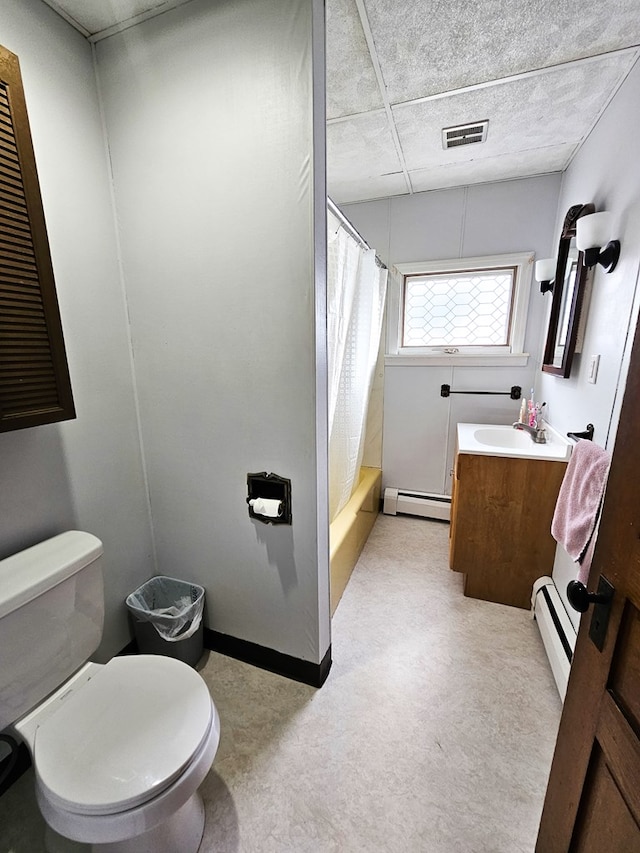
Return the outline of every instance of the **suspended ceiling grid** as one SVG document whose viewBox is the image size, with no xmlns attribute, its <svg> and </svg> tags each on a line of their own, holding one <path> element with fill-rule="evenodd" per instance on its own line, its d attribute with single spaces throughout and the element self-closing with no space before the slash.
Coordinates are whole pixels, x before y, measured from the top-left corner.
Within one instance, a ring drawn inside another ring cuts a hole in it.
<svg viewBox="0 0 640 853">
<path fill-rule="evenodd" d="M 640 54 L 640 0 L 420 0 L 327 0 L 327 135 L 329 195 L 339 204 L 455 186 L 541 174 L 565 169 Z M 93 42 L 148 18 L 168 11 L 190 0 L 44 0 Z M 488 141 L 444 151 L 441 142 L 441 128 L 481 121 L 489 119 Z"/>
<path fill-rule="evenodd" d="M 338 202 L 352 202 L 399 194 L 559 171 L 565 168 L 638 57 L 640 38 L 640 0 L 475 0 L 402 0 L 327 0 L 327 131 L 329 195 Z M 444 151 L 441 144 L 441 128 L 481 121 L 489 119 L 488 141 Z"/>
</svg>

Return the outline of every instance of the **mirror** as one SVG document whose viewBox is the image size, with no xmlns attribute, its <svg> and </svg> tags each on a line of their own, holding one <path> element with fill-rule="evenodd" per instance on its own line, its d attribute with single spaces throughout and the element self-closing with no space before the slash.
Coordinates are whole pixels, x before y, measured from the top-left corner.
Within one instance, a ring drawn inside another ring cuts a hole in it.
<svg viewBox="0 0 640 853">
<path fill-rule="evenodd" d="M 553 289 L 553 297 L 542 367 L 543 371 L 565 378 L 569 377 L 573 358 L 575 352 L 581 311 L 584 296 L 586 277 L 588 270 L 584 264 L 583 253 L 577 250 L 576 241 L 576 222 L 580 217 L 596 212 L 593 204 L 573 205 L 567 213 L 563 225 L 559 242 L 556 271 Z"/>
</svg>

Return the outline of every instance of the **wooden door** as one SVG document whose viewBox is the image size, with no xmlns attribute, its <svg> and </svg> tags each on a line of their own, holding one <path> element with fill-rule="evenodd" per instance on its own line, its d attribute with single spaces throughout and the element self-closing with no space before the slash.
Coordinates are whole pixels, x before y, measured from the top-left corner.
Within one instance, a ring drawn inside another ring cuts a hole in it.
<svg viewBox="0 0 640 853">
<path fill-rule="evenodd" d="M 626 390 L 588 588 L 595 591 L 601 574 L 609 580 L 615 590 L 602 652 L 596 647 L 589 634 L 593 605 L 582 617 L 535 853 L 640 853 L 640 363 L 640 332 L 637 328 Z"/>
</svg>

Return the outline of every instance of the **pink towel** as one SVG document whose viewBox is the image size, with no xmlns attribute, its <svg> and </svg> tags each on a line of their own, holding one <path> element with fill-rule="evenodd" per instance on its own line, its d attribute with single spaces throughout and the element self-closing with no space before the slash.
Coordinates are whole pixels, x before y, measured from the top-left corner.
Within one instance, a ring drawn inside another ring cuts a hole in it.
<svg viewBox="0 0 640 853">
<path fill-rule="evenodd" d="M 571 558 L 580 564 L 579 579 L 586 584 L 593 548 L 589 548 L 595 531 L 603 498 L 611 459 L 608 452 L 590 441 L 579 440 L 573 450 L 559 493 L 551 528 L 552 535 L 565 549 Z"/>
</svg>

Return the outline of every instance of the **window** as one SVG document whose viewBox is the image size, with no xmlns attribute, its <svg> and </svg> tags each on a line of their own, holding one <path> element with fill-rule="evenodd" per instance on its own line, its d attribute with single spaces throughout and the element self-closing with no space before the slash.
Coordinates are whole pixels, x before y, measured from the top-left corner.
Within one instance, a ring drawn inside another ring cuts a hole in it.
<svg viewBox="0 0 640 853">
<path fill-rule="evenodd" d="M 0 432 L 69 419 L 75 416 L 45 223 L 18 61 L 16 55 L 0 47 Z"/>
<path fill-rule="evenodd" d="M 404 289 L 402 347 L 419 346 L 504 346 L 508 345 L 513 286 L 516 271 L 513 267 L 491 270 L 476 270 L 451 274 L 426 274 L 405 276 Z"/>
<path fill-rule="evenodd" d="M 397 265 L 395 269 L 395 305 L 389 305 L 388 352 L 392 359 L 403 358 L 409 363 L 422 362 L 495 364 L 504 363 L 503 358 L 510 357 L 525 365 L 527 356 L 523 351 L 533 255 L 524 254 Z"/>
</svg>

